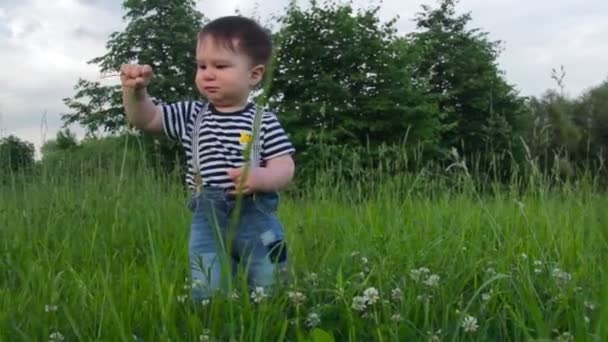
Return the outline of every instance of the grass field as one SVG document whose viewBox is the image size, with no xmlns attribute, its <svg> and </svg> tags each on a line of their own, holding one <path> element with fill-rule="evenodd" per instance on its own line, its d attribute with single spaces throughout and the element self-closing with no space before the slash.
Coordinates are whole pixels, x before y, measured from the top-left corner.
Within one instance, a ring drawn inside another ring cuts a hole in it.
<svg viewBox="0 0 608 342">
<path fill-rule="evenodd" d="M 203 303 L 192 303 L 189 296 L 187 244 L 190 214 L 185 205 L 187 197 L 176 177 L 161 181 L 145 171 L 99 172 L 95 177 L 81 178 L 46 174 L 23 181 L 15 180 L 0 188 L 0 341 L 134 341 L 287 341 L 310 340 L 314 341 L 509 340 L 606 340 L 608 336 L 608 286 L 606 281 L 608 260 L 608 199 L 588 181 L 551 190 L 540 184 L 522 192 L 507 186 L 490 194 L 479 195 L 468 187 L 465 177 L 449 186 L 417 174 L 402 177 L 374 176 L 373 187 L 365 181 L 347 184 L 323 178 L 296 196 L 291 192 L 283 195 L 279 215 L 287 229 L 290 259 L 288 283 L 269 296 L 263 297 L 236 283 L 233 294 Z"/>
</svg>

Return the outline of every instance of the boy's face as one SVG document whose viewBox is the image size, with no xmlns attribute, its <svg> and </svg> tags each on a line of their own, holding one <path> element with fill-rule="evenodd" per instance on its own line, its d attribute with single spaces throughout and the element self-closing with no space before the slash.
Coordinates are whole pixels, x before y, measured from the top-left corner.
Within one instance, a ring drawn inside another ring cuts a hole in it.
<svg viewBox="0 0 608 342">
<path fill-rule="evenodd" d="M 256 85 L 262 78 L 264 71 L 264 66 L 260 65 L 254 66 L 247 55 L 232 50 L 218 43 L 210 36 L 206 36 L 199 40 L 196 53 L 197 65 L 196 84 L 200 92 L 218 109 L 226 109 L 231 110 L 245 105 L 252 87 Z"/>
</svg>

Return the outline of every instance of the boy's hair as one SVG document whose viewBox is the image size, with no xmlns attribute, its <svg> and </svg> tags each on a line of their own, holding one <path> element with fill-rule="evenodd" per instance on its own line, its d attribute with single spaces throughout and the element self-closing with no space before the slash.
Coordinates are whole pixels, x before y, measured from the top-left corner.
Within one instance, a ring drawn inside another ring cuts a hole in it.
<svg viewBox="0 0 608 342">
<path fill-rule="evenodd" d="M 216 42 L 233 51 L 243 53 L 248 56 L 254 65 L 262 64 L 266 66 L 270 61 L 272 50 L 272 44 L 270 34 L 254 20 L 239 16 L 226 16 L 214 20 L 206 24 L 200 31 L 198 35 L 199 41 L 208 36 L 212 37 Z"/>
</svg>

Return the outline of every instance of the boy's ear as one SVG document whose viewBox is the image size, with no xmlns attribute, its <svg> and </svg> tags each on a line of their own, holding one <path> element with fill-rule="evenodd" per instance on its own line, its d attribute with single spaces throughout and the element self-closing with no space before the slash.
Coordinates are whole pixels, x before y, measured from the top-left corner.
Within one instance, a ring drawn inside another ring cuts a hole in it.
<svg viewBox="0 0 608 342">
<path fill-rule="evenodd" d="M 255 66 L 251 69 L 250 80 L 250 85 L 253 87 L 259 84 L 263 78 L 265 70 L 266 69 L 264 65 L 260 64 Z"/>
</svg>

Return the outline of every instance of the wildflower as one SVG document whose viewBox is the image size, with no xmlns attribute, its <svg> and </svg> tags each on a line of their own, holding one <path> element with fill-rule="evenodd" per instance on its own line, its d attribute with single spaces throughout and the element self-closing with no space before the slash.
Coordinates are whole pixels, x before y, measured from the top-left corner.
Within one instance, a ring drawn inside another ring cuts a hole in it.
<svg viewBox="0 0 608 342">
<path fill-rule="evenodd" d="M 358 251 L 353 251 L 351 254 L 351 258 L 355 258 L 359 256 L 360 254 L 360 252 Z"/>
<path fill-rule="evenodd" d="M 391 321 L 393 321 L 395 323 L 400 323 L 402 319 L 400 314 L 398 313 L 396 313 L 391 316 Z"/>
<path fill-rule="evenodd" d="M 231 299 L 234 300 L 238 300 L 240 297 L 237 291 L 232 291 L 232 292 L 230 296 Z"/>
<path fill-rule="evenodd" d="M 209 329 L 205 329 L 201 335 L 199 337 L 199 341 L 202 342 L 210 342 L 211 340 L 210 335 L 209 337 L 210 331 Z"/>
<path fill-rule="evenodd" d="M 430 272 L 430 270 L 429 269 L 425 267 L 422 267 L 418 269 L 412 269 L 410 272 L 410 276 L 413 280 L 417 282 L 421 281 L 427 277 Z"/>
<path fill-rule="evenodd" d="M 594 303 L 587 301 L 586 302 L 585 300 L 584 305 L 589 311 L 594 311 L 596 307 Z"/>
<path fill-rule="evenodd" d="M 56 312 L 58 309 L 59 308 L 55 305 L 45 305 L 45 312 L 49 313 L 54 312 Z"/>
<path fill-rule="evenodd" d="M 370 287 L 364 291 L 363 296 L 366 301 L 367 304 L 372 305 L 374 304 L 380 299 L 378 290 L 374 287 Z"/>
<path fill-rule="evenodd" d="M 487 274 L 491 277 L 497 274 L 496 270 L 494 268 L 490 267 L 486 269 L 486 274 Z"/>
<path fill-rule="evenodd" d="M 201 305 L 204 306 L 208 306 L 210 304 L 210 300 L 208 299 L 204 299 L 201 301 Z"/>
<path fill-rule="evenodd" d="M 313 328 L 319 325 L 321 322 L 320 316 L 316 313 L 313 312 L 308 314 L 306 321 L 306 325 L 310 328 Z"/>
<path fill-rule="evenodd" d="M 308 279 L 313 285 L 317 285 L 318 277 L 319 276 L 315 273 L 311 273 L 308 275 Z"/>
<path fill-rule="evenodd" d="M 429 342 L 440 342 L 441 340 L 440 336 L 442 331 L 441 329 L 440 329 L 435 332 L 428 331 L 427 333 L 430 337 L 429 338 Z"/>
<path fill-rule="evenodd" d="M 394 302 L 401 302 L 403 299 L 403 294 L 400 288 L 396 288 L 391 291 L 391 297 Z"/>
<path fill-rule="evenodd" d="M 359 311 L 363 311 L 366 309 L 367 305 L 367 299 L 361 296 L 356 296 L 353 298 L 353 302 L 351 306 L 354 310 Z"/>
<path fill-rule="evenodd" d="M 469 332 L 471 333 L 476 332 L 479 327 L 478 324 L 477 319 L 474 317 L 469 315 L 464 318 L 462 322 L 462 326 L 465 332 Z"/>
<path fill-rule="evenodd" d="M 52 333 L 51 333 L 49 337 L 52 342 L 58 341 L 62 341 L 64 340 L 64 336 L 59 332 L 57 331 Z"/>
<path fill-rule="evenodd" d="M 557 339 L 557 341 L 565 341 L 563 342 L 569 341 L 573 341 L 574 339 L 573 335 L 569 332 L 563 332 Z"/>
<path fill-rule="evenodd" d="M 588 324 L 590 323 L 590 319 L 589 317 L 585 315 L 584 318 L 585 323 Z"/>
<path fill-rule="evenodd" d="M 288 294 L 288 298 L 295 304 L 301 304 L 306 300 L 306 296 L 303 293 L 295 291 L 289 291 Z"/>
<path fill-rule="evenodd" d="M 572 276 L 568 273 L 564 271 L 559 268 L 554 268 L 552 272 L 552 275 L 555 280 L 558 284 L 564 285 L 570 281 Z"/>
<path fill-rule="evenodd" d="M 482 300 L 486 302 L 490 300 L 492 296 L 493 292 L 492 290 L 488 292 L 482 294 Z"/>
<path fill-rule="evenodd" d="M 522 253 L 521 255 L 522 259 L 527 260 L 528 259 L 528 255 L 526 253 Z"/>
<path fill-rule="evenodd" d="M 258 304 L 267 296 L 265 292 L 263 287 L 256 287 L 254 291 L 251 292 L 251 297 L 256 304 Z"/>
<path fill-rule="evenodd" d="M 539 274 L 542 273 L 542 269 L 538 268 L 535 268 L 534 271 L 535 274 Z"/>
<path fill-rule="evenodd" d="M 177 298 L 178 302 L 183 303 L 187 300 L 188 296 L 189 295 L 178 295 Z"/>
<path fill-rule="evenodd" d="M 437 287 L 439 283 L 440 278 L 439 275 L 435 274 L 432 274 L 424 281 L 423 282 L 426 286 L 431 287 Z"/>
<path fill-rule="evenodd" d="M 365 265 L 368 263 L 368 259 L 365 257 L 361 257 L 361 263 Z"/>
</svg>

